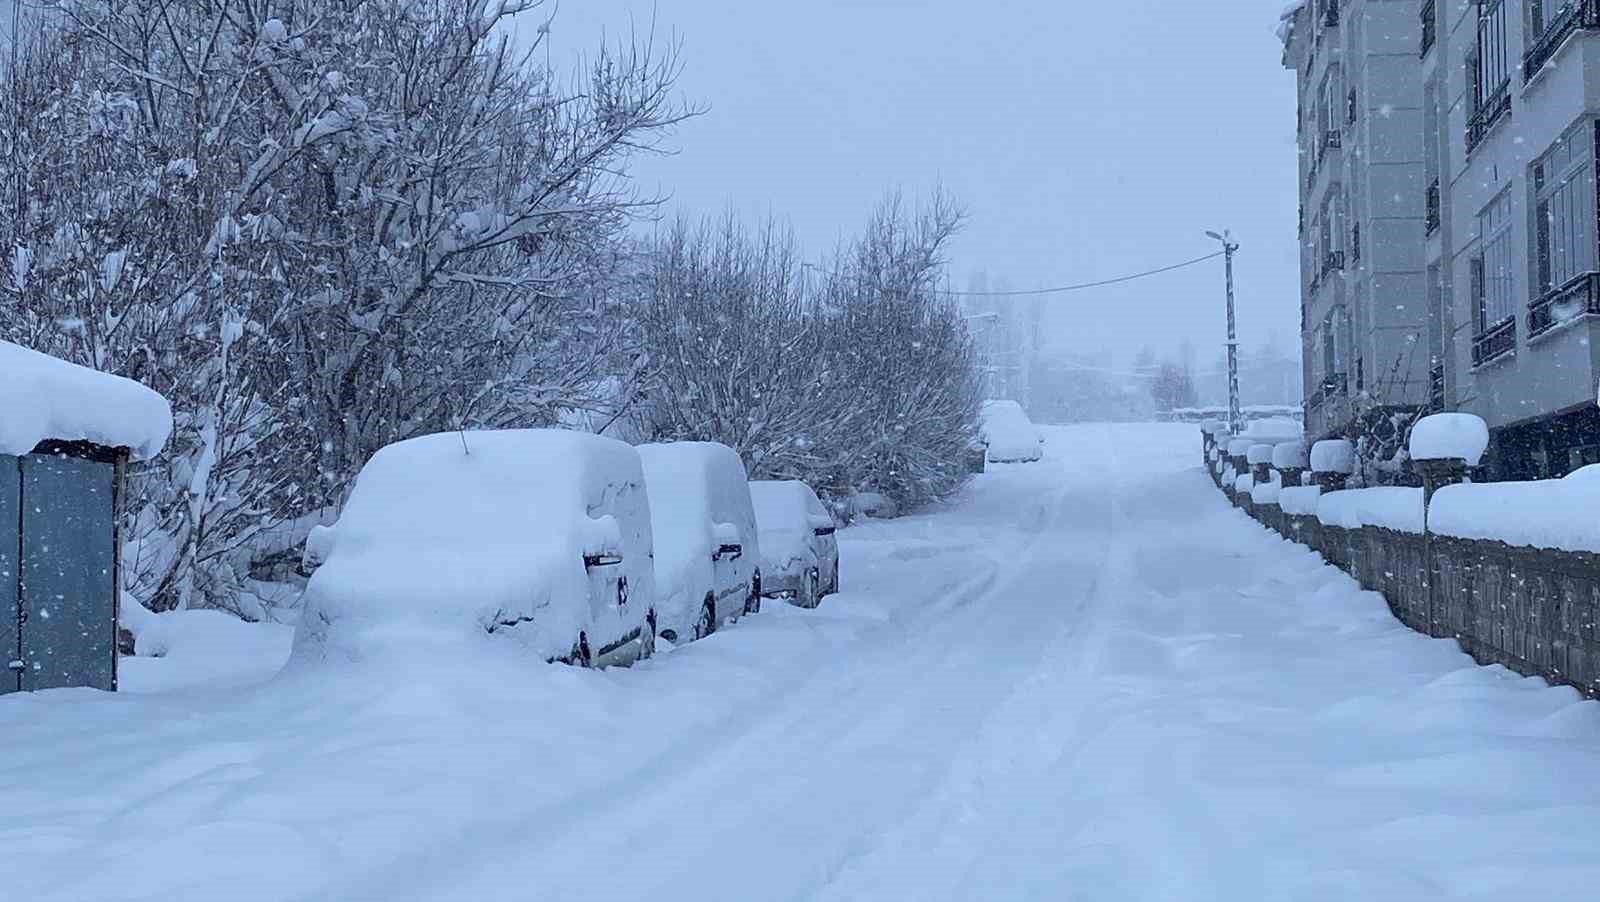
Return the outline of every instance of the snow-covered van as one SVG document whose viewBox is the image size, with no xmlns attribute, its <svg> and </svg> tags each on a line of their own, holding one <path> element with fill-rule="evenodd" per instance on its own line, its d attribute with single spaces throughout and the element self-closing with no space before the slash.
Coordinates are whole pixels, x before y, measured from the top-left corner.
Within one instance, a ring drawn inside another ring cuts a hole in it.
<svg viewBox="0 0 1600 902">
<path fill-rule="evenodd" d="M 993 400 L 984 402 L 981 413 L 981 439 L 987 450 L 988 462 L 1001 463 L 1034 462 L 1042 457 L 1042 436 L 1018 402 L 1010 400 Z"/>
<path fill-rule="evenodd" d="M 640 446 L 637 450 L 643 462 L 650 499 L 655 550 L 655 581 L 659 636 L 675 643 L 709 636 L 722 622 L 759 610 L 762 584 L 761 551 L 745 468 L 734 450 L 717 443 L 678 442 Z"/>
<path fill-rule="evenodd" d="M 839 556 L 834 521 L 815 494 L 806 484 L 796 481 L 759 481 L 749 484 L 757 519 L 762 551 L 763 592 L 769 597 L 783 597 L 800 607 L 815 608 L 826 595 L 839 590 Z"/>
<path fill-rule="evenodd" d="M 651 517 L 639 455 L 625 443 L 594 435 L 563 430 L 453 431 L 406 440 L 381 449 L 362 469 L 320 565 L 309 582 L 295 644 L 296 659 L 337 657 L 354 661 L 400 654 L 409 658 L 481 652 L 485 643 L 514 645 L 539 658 L 588 666 L 622 665 L 653 653 L 655 644 Z"/>
</svg>

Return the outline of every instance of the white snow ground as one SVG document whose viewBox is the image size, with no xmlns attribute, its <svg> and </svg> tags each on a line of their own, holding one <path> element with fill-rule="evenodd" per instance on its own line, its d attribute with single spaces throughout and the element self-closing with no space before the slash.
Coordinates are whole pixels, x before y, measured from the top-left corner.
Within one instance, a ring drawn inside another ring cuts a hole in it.
<svg viewBox="0 0 1600 902">
<path fill-rule="evenodd" d="M 0 896 L 27 900 L 772 899 L 1398 900 L 1578 897 L 1600 881 L 1600 706 L 1497 668 L 1478 668 L 1452 646 L 1400 627 L 1378 598 L 1226 506 L 1201 469 L 1193 426 L 1089 426 L 1049 430 L 1044 463 L 992 468 L 953 509 L 842 532 L 844 591 L 813 612 L 780 606 L 633 670 L 589 672 L 500 658 L 465 668 L 420 659 L 405 671 L 294 672 L 250 689 L 193 688 L 146 695 L 65 690 L 0 698 Z"/>
</svg>

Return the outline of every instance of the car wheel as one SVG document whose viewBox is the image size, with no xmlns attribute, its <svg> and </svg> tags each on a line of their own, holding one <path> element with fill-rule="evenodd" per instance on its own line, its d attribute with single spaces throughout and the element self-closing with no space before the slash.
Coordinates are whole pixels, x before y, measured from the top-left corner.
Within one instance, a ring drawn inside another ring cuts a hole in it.
<svg viewBox="0 0 1600 902">
<path fill-rule="evenodd" d="M 656 647 L 656 634 L 657 618 L 653 608 L 647 612 L 646 622 L 640 627 L 640 647 L 638 659 L 643 660 L 653 657 Z"/>
<path fill-rule="evenodd" d="M 696 640 L 704 638 L 714 633 L 717 627 L 714 597 L 708 594 L 703 605 L 700 616 L 694 626 L 694 636 Z"/>
<path fill-rule="evenodd" d="M 757 570 L 753 575 L 751 582 L 750 592 L 745 604 L 744 613 L 748 615 L 759 613 L 761 609 L 762 599 L 761 573 Z"/>
<path fill-rule="evenodd" d="M 798 594 L 799 606 L 810 609 L 818 608 L 821 602 L 819 573 L 818 569 L 813 567 L 805 571 L 802 575 L 800 588 Z"/>
</svg>

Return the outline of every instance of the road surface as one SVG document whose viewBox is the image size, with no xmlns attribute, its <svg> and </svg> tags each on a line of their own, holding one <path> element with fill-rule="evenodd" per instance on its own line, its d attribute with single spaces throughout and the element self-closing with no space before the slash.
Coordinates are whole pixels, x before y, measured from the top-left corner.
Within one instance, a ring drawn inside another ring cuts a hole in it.
<svg viewBox="0 0 1600 902">
<path fill-rule="evenodd" d="M 1227 507 L 1201 470 L 1193 427 L 1138 425 L 1052 428 L 1045 462 L 997 468 L 949 508 L 842 532 L 844 591 L 816 611 L 772 610 L 632 670 L 591 673 L 539 664 L 420 662 L 409 673 L 297 672 L 249 689 L 184 690 L 140 697 L 68 692 L 0 702 L 0 898 L 182 899 L 1231 900 L 1530 898 L 1587 892 L 1600 881 L 1600 706 L 1496 668 L 1477 668 L 1449 643 L 1420 637 L 1394 622 L 1378 597 Z"/>
</svg>

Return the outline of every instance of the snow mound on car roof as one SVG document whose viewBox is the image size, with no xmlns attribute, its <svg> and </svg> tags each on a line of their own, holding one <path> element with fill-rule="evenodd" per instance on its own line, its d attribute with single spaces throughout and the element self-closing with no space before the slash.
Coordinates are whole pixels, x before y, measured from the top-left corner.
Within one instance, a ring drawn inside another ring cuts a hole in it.
<svg viewBox="0 0 1600 902">
<path fill-rule="evenodd" d="M 763 559 L 763 572 L 775 577 L 799 571 L 816 563 L 812 541 L 816 527 L 833 525 L 833 521 L 809 487 L 799 481 L 760 481 L 749 484 L 759 529 Z"/>
<path fill-rule="evenodd" d="M 982 409 L 982 437 L 988 446 L 988 460 L 996 462 L 1026 461 L 1037 460 L 1041 455 L 1039 433 L 1018 402 L 1011 400 L 994 400 L 985 402 Z"/>
<path fill-rule="evenodd" d="M 568 653 L 590 609 L 584 554 L 621 553 L 630 586 L 647 598 L 651 588 L 649 523 L 621 524 L 612 516 L 591 517 L 588 502 L 620 484 L 644 485 L 638 454 L 624 443 L 594 435 L 556 430 L 440 432 L 381 448 L 363 468 L 337 525 L 337 540 L 310 582 L 295 645 L 296 659 L 336 656 L 360 660 L 395 650 L 483 641 L 494 628 L 540 655 L 555 658 Z"/>
<path fill-rule="evenodd" d="M 737 453 L 724 444 L 705 442 L 677 442 L 638 446 L 637 451 L 642 462 L 651 498 L 658 614 L 676 630 L 687 606 L 690 618 L 699 611 L 700 592 L 714 585 L 713 553 L 725 542 L 742 544 L 751 562 L 759 559 L 759 540 L 756 533 L 756 518 L 750 504 L 746 470 Z M 721 524 L 727 534 L 717 535 L 712 524 Z M 714 516 L 717 509 L 728 513 L 721 517 Z M 685 597 L 686 590 L 694 589 L 693 597 Z"/>
</svg>

